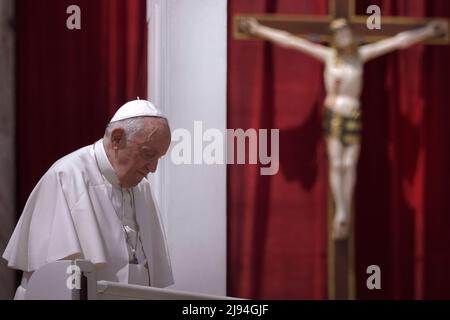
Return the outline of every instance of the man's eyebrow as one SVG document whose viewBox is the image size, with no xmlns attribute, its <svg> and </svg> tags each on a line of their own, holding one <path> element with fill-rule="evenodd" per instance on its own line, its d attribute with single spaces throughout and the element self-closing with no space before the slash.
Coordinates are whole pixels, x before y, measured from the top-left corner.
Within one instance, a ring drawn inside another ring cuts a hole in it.
<svg viewBox="0 0 450 320">
<path fill-rule="evenodd" d="M 149 146 L 144 145 L 141 147 L 143 152 L 148 153 L 156 153 L 156 150 L 153 148 Z"/>
<path fill-rule="evenodd" d="M 158 150 L 155 149 L 151 147 L 145 146 L 143 146 L 142 149 L 143 155 L 147 157 L 153 157 L 158 155 L 162 156 L 161 155 Z"/>
</svg>

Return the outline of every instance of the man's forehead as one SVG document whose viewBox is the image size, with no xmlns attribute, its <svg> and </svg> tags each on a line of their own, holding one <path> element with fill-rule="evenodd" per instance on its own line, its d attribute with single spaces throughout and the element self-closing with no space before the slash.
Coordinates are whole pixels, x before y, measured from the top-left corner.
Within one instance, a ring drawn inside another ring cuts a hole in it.
<svg viewBox="0 0 450 320">
<path fill-rule="evenodd" d="M 155 134 L 156 133 L 164 133 L 167 131 L 168 127 L 167 120 L 163 118 L 158 118 L 148 117 L 144 119 L 144 123 L 142 127 L 142 131 L 143 135 L 147 138 L 149 138 Z"/>
<path fill-rule="evenodd" d="M 144 122 L 149 125 L 162 125 L 167 123 L 167 120 L 165 118 L 159 117 L 143 117 Z"/>
<path fill-rule="evenodd" d="M 163 118 L 149 118 L 145 120 L 141 133 L 139 135 L 138 144 L 141 146 L 145 146 L 150 147 L 154 145 L 158 141 L 164 142 L 168 139 L 170 143 L 170 130 L 168 126 L 167 121 Z"/>
<path fill-rule="evenodd" d="M 162 154 L 165 154 L 170 145 L 170 136 L 168 137 L 164 134 L 165 135 L 161 134 L 158 133 L 162 130 L 158 130 L 156 133 L 144 140 L 140 143 L 137 143 L 139 149 L 143 152 Z"/>
</svg>

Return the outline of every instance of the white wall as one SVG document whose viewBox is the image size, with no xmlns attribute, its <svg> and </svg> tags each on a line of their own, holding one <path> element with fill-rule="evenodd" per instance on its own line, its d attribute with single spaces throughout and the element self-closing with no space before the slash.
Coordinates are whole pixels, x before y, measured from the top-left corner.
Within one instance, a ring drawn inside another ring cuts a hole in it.
<svg viewBox="0 0 450 320">
<path fill-rule="evenodd" d="M 149 22 L 149 99 L 156 103 L 169 118 L 172 130 L 179 128 L 188 129 L 193 136 L 194 121 L 199 120 L 203 121 L 203 129 L 216 128 L 224 131 L 226 127 L 226 57 L 227 7 L 226 0 L 148 0 L 147 7 Z M 165 217 L 176 284 L 173 288 L 219 295 L 226 295 L 226 165 L 175 165 L 170 161 L 170 151 L 160 166 L 154 180 L 158 201 Z"/>
</svg>

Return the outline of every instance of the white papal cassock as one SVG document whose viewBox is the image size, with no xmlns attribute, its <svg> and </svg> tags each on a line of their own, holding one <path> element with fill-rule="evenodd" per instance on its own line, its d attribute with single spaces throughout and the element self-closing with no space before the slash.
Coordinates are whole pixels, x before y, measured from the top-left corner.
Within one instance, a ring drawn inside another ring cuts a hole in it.
<svg viewBox="0 0 450 320">
<path fill-rule="evenodd" d="M 27 274 L 48 263 L 70 256 L 89 260 L 96 264 L 97 279 L 128 283 L 132 276 L 128 246 L 124 227 L 115 207 L 114 198 L 118 187 L 114 180 L 115 175 L 104 150 L 102 140 L 94 144 L 80 149 L 64 157 L 55 163 L 40 180 L 31 194 L 3 256 L 8 262 L 9 267 L 22 270 Z M 174 283 L 163 223 L 153 196 L 149 181 L 145 178 L 131 190 L 134 196 L 135 216 L 140 232 L 141 252 L 148 265 L 147 270 L 151 286 L 164 287 Z M 18 292 L 25 289 L 19 286 Z M 18 295 L 23 297 L 23 291 Z M 142 257 L 138 261 L 142 263 Z"/>
</svg>

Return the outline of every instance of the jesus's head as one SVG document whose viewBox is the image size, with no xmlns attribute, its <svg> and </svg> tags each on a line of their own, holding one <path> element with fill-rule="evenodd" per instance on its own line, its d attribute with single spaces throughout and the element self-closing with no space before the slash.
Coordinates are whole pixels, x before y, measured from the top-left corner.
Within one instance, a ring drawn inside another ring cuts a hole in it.
<svg viewBox="0 0 450 320">
<path fill-rule="evenodd" d="M 330 29 L 332 33 L 332 45 L 337 51 L 341 53 L 346 52 L 351 53 L 356 47 L 356 40 L 352 30 L 347 20 L 342 18 L 333 21 L 330 25 Z"/>
</svg>

